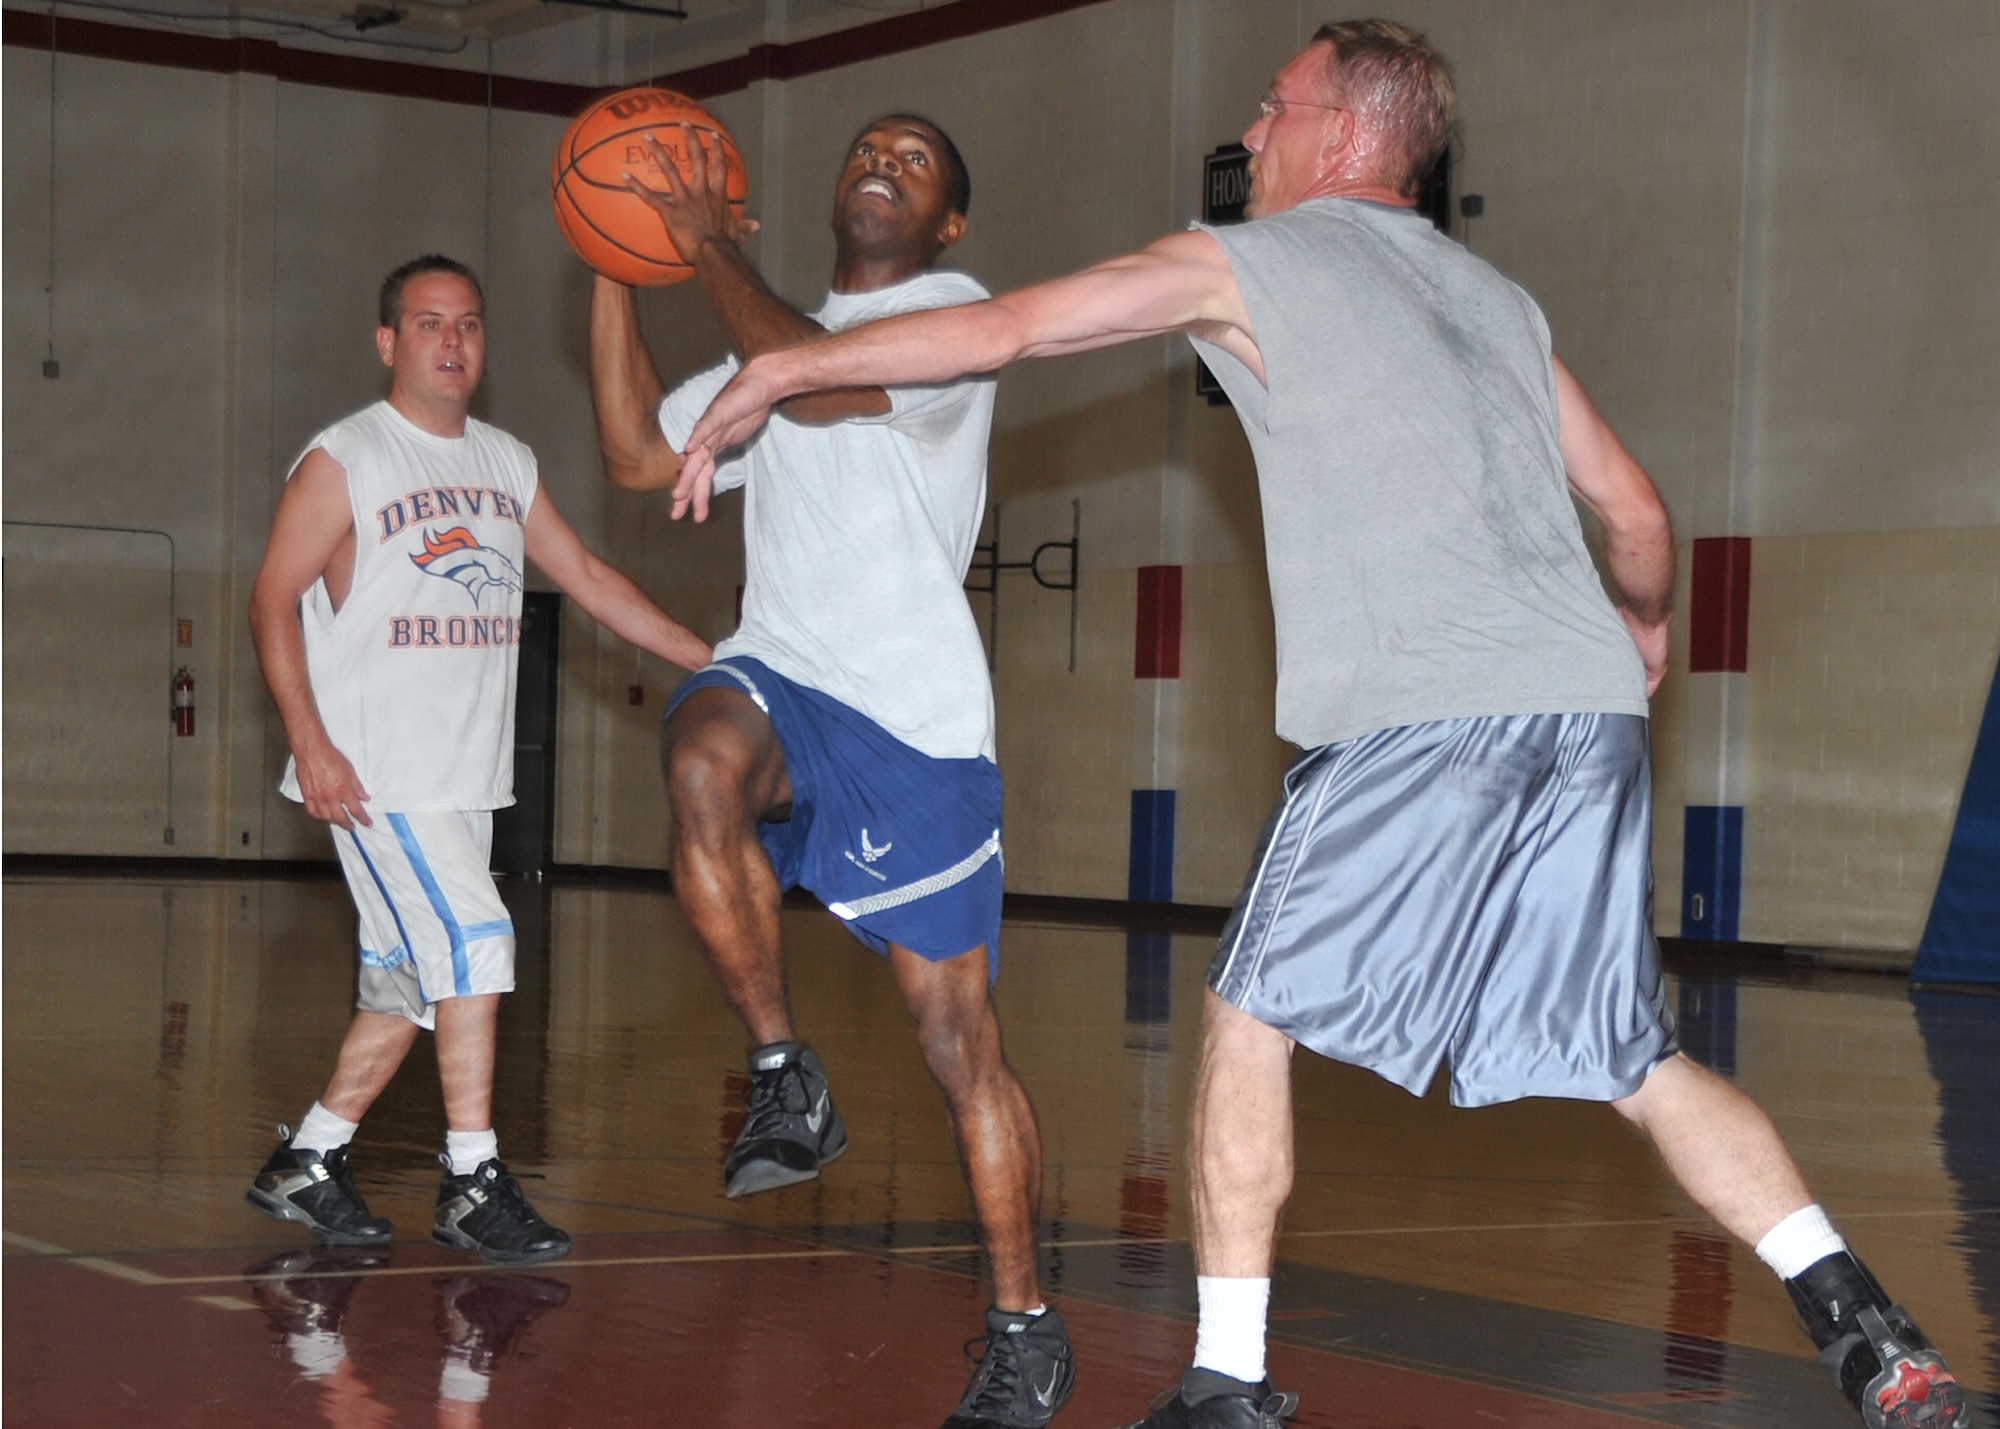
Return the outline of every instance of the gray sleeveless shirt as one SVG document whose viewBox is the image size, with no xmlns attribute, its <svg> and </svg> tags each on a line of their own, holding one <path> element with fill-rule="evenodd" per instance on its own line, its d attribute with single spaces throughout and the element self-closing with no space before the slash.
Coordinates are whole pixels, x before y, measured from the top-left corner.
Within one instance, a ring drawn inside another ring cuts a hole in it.
<svg viewBox="0 0 2000 1429">
<path fill-rule="evenodd" d="M 1409 209 L 1331 197 L 1243 225 L 1207 229 L 1225 247 L 1263 358 L 1269 387 L 1223 350 L 1197 338 L 1195 345 L 1234 403 L 1258 466 L 1277 639 L 1277 733 L 1306 748 L 1404 725 L 1469 716 L 1581 712 L 1647 713 L 1643 662 L 1590 562 L 1560 456 L 1550 335 L 1543 315 L 1528 295 Z"/>
</svg>

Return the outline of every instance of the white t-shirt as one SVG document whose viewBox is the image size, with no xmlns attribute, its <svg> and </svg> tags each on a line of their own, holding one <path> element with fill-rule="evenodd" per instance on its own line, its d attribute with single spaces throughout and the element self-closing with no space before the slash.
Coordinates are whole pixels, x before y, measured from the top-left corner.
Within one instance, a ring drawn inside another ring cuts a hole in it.
<svg viewBox="0 0 2000 1429">
<path fill-rule="evenodd" d="M 716 647 L 717 659 L 742 654 L 858 710 L 910 745 L 936 758 L 994 757 L 994 713 L 985 654 L 962 588 L 983 516 L 988 443 L 995 389 L 993 378 L 967 378 L 941 387 L 892 387 L 890 413 L 816 427 L 779 415 L 716 470 L 715 491 L 745 487 L 746 580 L 741 627 Z M 890 315 L 983 300 L 987 290 L 962 273 L 934 270 L 873 292 L 830 295 L 814 319 L 832 332 Z M 732 357 L 667 394 L 658 414 L 663 433 L 681 451 L 696 421 L 739 364 Z"/>
<path fill-rule="evenodd" d="M 524 526 L 540 485 L 531 449 L 499 429 L 469 418 L 462 438 L 444 438 L 425 432 L 383 400 L 333 425 L 309 442 L 298 461 L 318 447 L 344 467 L 356 534 L 354 578 L 347 600 L 336 613 L 322 579 L 303 596 L 300 607 L 312 694 L 331 741 L 353 766 L 374 807 L 400 812 L 488 810 L 512 804 L 514 710 L 525 553 Z M 280 792 L 301 802 L 295 760 L 288 763 Z"/>
</svg>

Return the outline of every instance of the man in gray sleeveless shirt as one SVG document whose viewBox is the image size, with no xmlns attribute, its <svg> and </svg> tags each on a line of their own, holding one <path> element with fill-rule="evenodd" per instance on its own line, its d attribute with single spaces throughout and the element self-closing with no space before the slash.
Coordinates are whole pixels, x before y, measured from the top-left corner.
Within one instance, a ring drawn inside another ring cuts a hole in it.
<svg viewBox="0 0 2000 1429">
<path fill-rule="evenodd" d="M 1074 276 L 970 306 L 895 319 L 754 360 L 718 398 L 690 438 L 682 491 L 702 495 L 713 455 L 754 432 L 771 403 L 800 392 L 873 383 L 925 382 L 1161 333 L 1187 331 L 1232 398 L 1257 460 L 1278 639 L 1277 730 L 1302 747 L 1212 967 L 1191 1142 L 1200 1325 L 1193 1369 L 1145 1422 L 1156 1429 L 1271 1429 L 1296 1406 L 1265 1377 L 1264 1328 L 1276 1228 L 1292 1182 L 1291 1052 L 1298 1043 L 1422 1092 L 1447 1060 L 1456 1104 L 1481 1105 L 1534 1095 L 1606 1101 L 1651 1138 L 1681 1187 L 1779 1274 L 1842 1389 L 1870 1426 L 1964 1426 L 1964 1397 L 1937 1353 L 1852 1254 L 1809 1192 L 1776 1127 L 1748 1096 L 1678 1052 L 1649 921 L 1651 814 L 1645 709 L 1665 669 L 1675 546 L 1658 493 L 1560 361 L 1534 300 L 1413 211 L 1418 186 L 1450 139 L 1456 104 L 1449 68 L 1421 35 L 1384 20 L 1327 26 L 1279 72 L 1251 130 L 1251 223 L 1177 234 Z M 1614 607 L 1588 558 L 1572 494 L 1603 523 Z"/>
</svg>

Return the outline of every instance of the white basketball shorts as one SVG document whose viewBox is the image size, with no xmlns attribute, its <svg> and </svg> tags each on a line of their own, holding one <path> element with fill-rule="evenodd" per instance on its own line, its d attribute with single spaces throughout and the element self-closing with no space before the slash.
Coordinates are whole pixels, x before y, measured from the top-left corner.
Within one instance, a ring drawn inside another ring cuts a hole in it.
<svg viewBox="0 0 2000 1429">
<path fill-rule="evenodd" d="M 385 812 L 370 809 L 373 825 L 332 830 L 359 919 L 360 968 L 358 1006 L 363 1010 L 403 1016 L 427 1029 L 434 1027 L 434 1003 L 450 997 L 510 992 L 514 986 L 515 930 L 490 873 L 491 811 Z"/>
</svg>

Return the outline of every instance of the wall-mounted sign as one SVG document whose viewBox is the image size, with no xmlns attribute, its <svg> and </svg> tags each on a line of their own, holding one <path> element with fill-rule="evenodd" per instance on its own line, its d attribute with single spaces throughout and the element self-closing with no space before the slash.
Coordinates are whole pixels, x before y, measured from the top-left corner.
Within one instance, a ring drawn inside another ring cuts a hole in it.
<svg viewBox="0 0 2000 1429">
<path fill-rule="evenodd" d="M 1204 159 L 1203 192 L 1203 221 L 1213 224 L 1229 224 L 1243 221 L 1250 188 L 1249 151 L 1238 142 L 1219 147 Z M 1196 390 L 1211 406 L 1229 405 L 1228 398 L 1205 364 L 1196 358 Z"/>
</svg>

